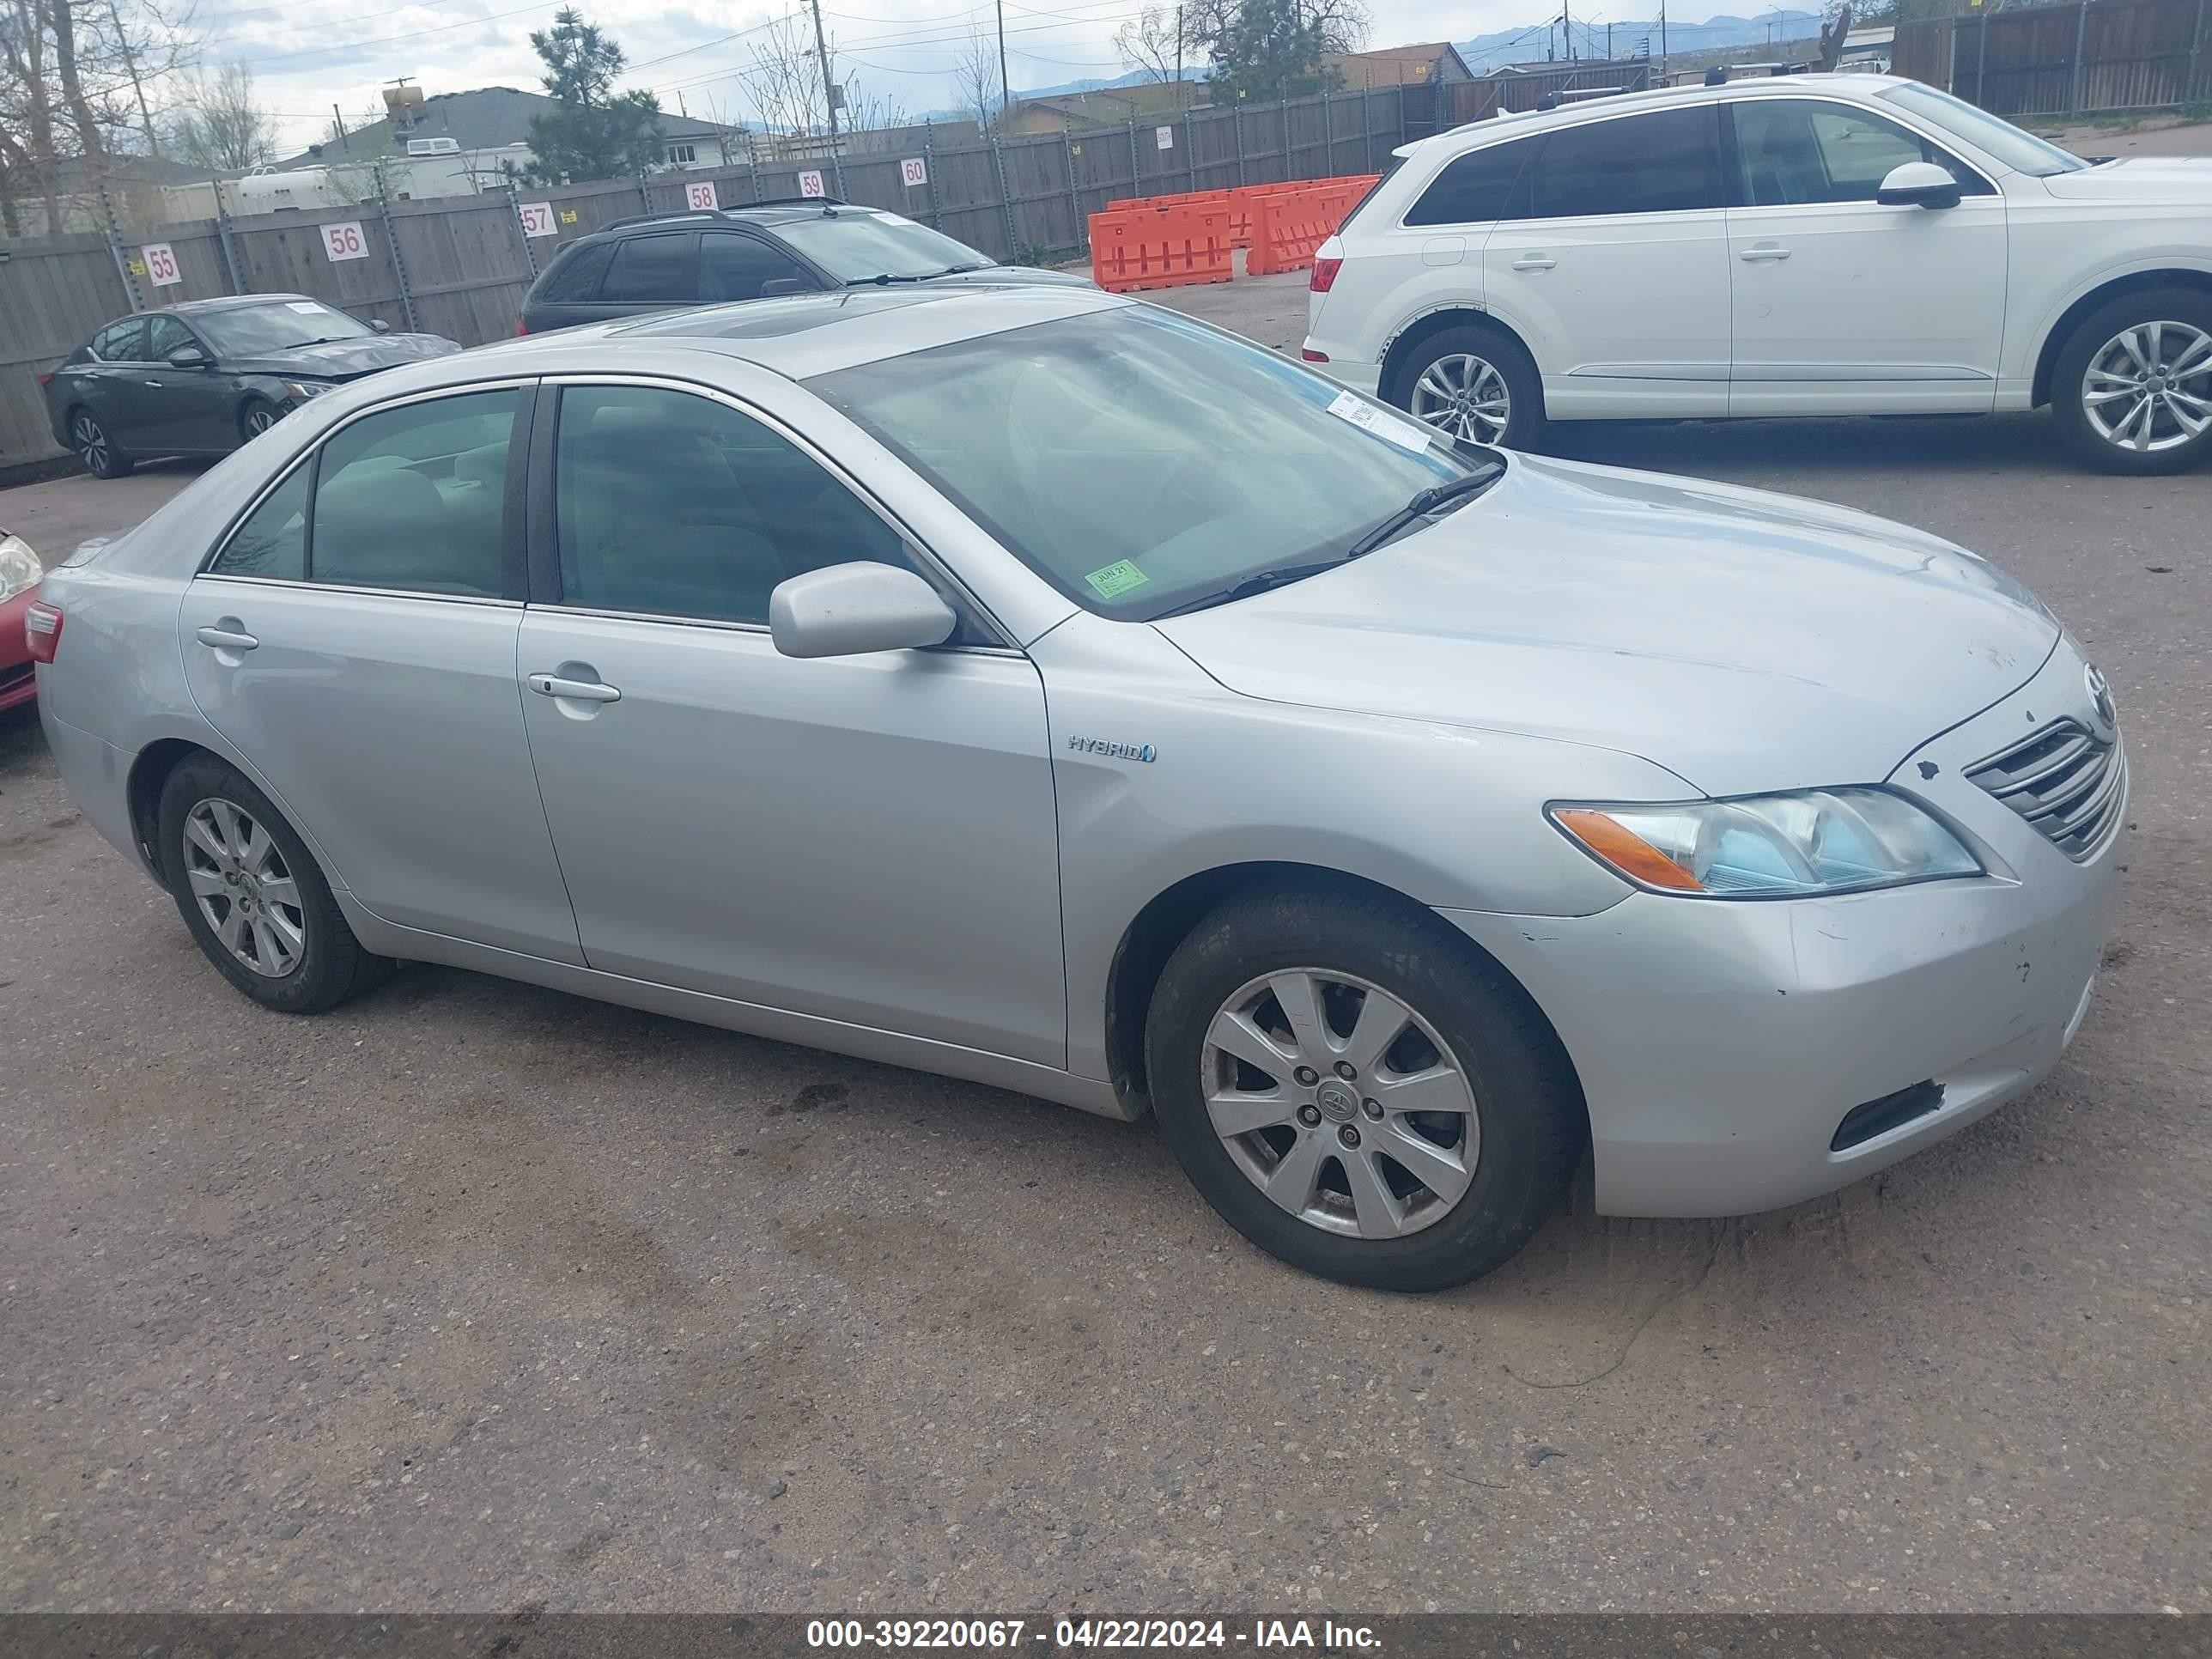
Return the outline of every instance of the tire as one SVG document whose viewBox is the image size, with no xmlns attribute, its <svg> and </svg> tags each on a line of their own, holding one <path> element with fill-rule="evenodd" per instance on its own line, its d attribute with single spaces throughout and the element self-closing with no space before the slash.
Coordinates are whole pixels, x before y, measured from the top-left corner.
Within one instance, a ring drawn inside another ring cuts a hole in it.
<svg viewBox="0 0 2212 1659">
<path fill-rule="evenodd" d="M 68 426 L 71 446 L 93 477 L 112 480 L 130 474 L 135 465 L 134 459 L 117 446 L 105 424 L 89 410 L 81 408 L 70 411 Z"/>
<path fill-rule="evenodd" d="M 1195 1187 L 1222 1218 L 1264 1250 L 1307 1272 L 1348 1284 L 1399 1291 L 1436 1291 L 1479 1278 L 1510 1259 L 1561 1200 L 1586 1139 L 1587 1115 L 1570 1062 L 1534 1004 L 1493 962 L 1417 906 L 1349 890 L 1270 890 L 1232 899 L 1200 924 L 1166 963 L 1147 1016 L 1147 1066 L 1159 1129 Z M 1298 988 L 1304 969 L 1327 1032 L 1304 1055 L 1325 1060 L 1310 1083 L 1280 1071 L 1288 1026 L 1271 981 Z M 1245 1027 L 1258 1029 L 1274 1058 L 1255 1068 L 1230 1054 L 1251 1049 Z M 1402 1013 L 1408 1017 L 1397 1040 L 1368 1054 Z M 1372 1038 L 1361 1015 L 1383 996 Z M 1231 1016 L 1252 1006 L 1224 1047 Z M 1350 1158 L 1363 1161 L 1371 1179 L 1355 1180 Z M 1338 1087 L 1342 1065 L 1352 1066 L 1353 1081 Z M 1272 1178 L 1283 1195 L 1271 1198 L 1261 1183 Z"/>
<path fill-rule="evenodd" d="M 302 842 L 264 793 L 232 766 L 204 753 L 182 762 L 167 779 L 159 802 L 158 821 L 163 874 L 187 927 L 210 960 L 235 988 L 262 1006 L 283 1012 L 306 1014 L 325 1011 L 379 982 L 394 964 L 362 949 L 336 905 L 326 880 Z M 234 915 L 241 915 L 240 939 L 263 965 L 250 966 L 218 931 Z M 220 857 L 207 840 L 187 833 L 204 811 L 198 830 L 212 829 L 245 858 Z M 268 846 L 237 832 L 240 817 L 264 833 Z M 244 920 L 258 905 L 268 933 Z M 206 908 L 195 887 L 195 876 L 211 889 Z"/>
<path fill-rule="evenodd" d="M 1521 343 L 1500 327 L 1480 322 L 1453 326 L 1423 341 L 1399 368 L 1386 394 L 1387 400 L 1454 437 L 1515 449 L 1534 448 L 1540 441 L 1546 424 L 1541 383 L 1533 361 Z M 1439 392 L 1465 386 L 1478 402 L 1495 403 L 1495 398 L 1482 395 L 1502 384 L 1505 403 L 1502 429 L 1477 408 L 1463 409 L 1455 418 L 1451 407 L 1435 404 Z"/>
<path fill-rule="evenodd" d="M 247 398 L 240 407 L 239 422 L 241 442 L 249 442 L 276 423 L 283 417 L 283 412 L 264 398 L 252 397 Z"/>
<path fill-rule="evenodd" d="M 2159 289 L 2124 295 L 2094 311 L 2075 326 L 2056 358 L 2051 386 L 2052 412 L 2063 440 L 2079 461 L 2098 471 L 2131 476 L 2171 475 L 2200 465 L 2212 451 L 2212 295 L 2185 289 Z M 2130 396 L 2128 383 L 2142 384 L 2148 396 Z M 2136 414 L 2149 404 L 2148 428 Z M 2182 420 L 2201 422 L 2192 436 Z"/>
</svg>

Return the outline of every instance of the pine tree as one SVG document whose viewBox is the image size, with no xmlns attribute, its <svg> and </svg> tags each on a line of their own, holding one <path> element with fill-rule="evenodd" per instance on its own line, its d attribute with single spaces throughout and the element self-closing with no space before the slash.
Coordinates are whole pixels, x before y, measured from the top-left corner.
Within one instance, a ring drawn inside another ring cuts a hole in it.
<svg viewBox="0 0 2212 1659">
<path fill-rule="evenodd" d="M 527 139 L 534 158 L 524 176 L 534 185 L 556 184 L 627 176 L 653 166 L 659 161 L 660 132 L 658 100 L 647 90 L 614 91 L 626 60 L 620 46 L 572 8 L 562 8 L 548 30 L 532 32 L 530 41 L 547 68 L 540 83 L 558 107 L 531 119 Z"/>
</svg>

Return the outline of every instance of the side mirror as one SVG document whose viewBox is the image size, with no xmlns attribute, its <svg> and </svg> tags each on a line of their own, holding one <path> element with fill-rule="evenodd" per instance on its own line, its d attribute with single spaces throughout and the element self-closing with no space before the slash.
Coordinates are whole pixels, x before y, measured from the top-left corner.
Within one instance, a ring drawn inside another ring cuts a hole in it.
<svg viewBox="0 0 2212 1659">
<path fill-rule="evenodd" d="M 1924 161 L 1903 163 L 1887 173 L 1878 190 L 1876 200 L 1881 205 L 1948 209 L 1959 205 L 1962 193 L 1959 181 L 1944 167 Z"/>
<path fill-rule="evenodd" d="M 390 324 L 380 318 L 370 321 L 369 325 L 374 332 L 380 335 L 390 332 Z"/>
<path fill-rule="evenodd" d="M 205 352 L 198 346 L 188 345 L 179 348 L 168 355 L 166 361 L 171 367 L 182 370 L 205 368 L 210 362 Z"/>
<path fill-rule="evenodd" d="M 769 619 L 772 640 L 781 654 L 805 659 L 936 646 L 951 636 L 957 617 L 927 583 L 908 569 L 866 561 L 825 567 L 784 580 L 770 594 Z"/>
</svg>

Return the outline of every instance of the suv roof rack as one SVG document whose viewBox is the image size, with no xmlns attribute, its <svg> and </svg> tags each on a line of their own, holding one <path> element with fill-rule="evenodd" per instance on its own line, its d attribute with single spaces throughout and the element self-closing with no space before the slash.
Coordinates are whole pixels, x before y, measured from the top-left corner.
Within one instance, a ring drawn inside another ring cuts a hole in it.
<svg viewBox="0 0 2212 1659">
<path fill-rule="evenodd" d="M 641 224 L 723 219 L 733 213 L 753 208 L 798 205 L 837 208 L 853 205 L 838 198 L 825 197 L 781 197 L 746 203 L 734 203 L 715 209 L 703 210 L 693 209 L 674 210 L 620 217 L 594 228 L 592 234 Z"/>
</svg>

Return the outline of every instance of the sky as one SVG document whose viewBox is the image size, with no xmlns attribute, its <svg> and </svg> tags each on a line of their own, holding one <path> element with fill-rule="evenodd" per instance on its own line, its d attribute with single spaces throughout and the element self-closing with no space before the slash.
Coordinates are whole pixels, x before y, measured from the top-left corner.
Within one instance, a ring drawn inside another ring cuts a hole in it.
<svg viewBox="0 0 2212 1659">
<path fill-rule="evenodd" d="M 556 2 L 518 7 L 504 0 L 450 0 L 449 4 L 373 7 L 368 0 L 200 0 L 207 64 L 241 60 L 254 72 L 259 100 L 276 116 L 282 155 L 322 138 L 335 101 L 350 125 L 372 109 L 381 112 L 380 85 L 410 76 L 432 94 L 500 84 L 538 91 L 540 70 L 527 36 L 550 21 Z M 623 46 L 631 67 L 623 84 L 654 89 L 665 110 L 733 121 L 757 115 L 733 71 L 747 66 L 759 26 L 793 10 L 793 2 L 720 7 L 659 6 L 652 0 L 602 0 L 580 8 Z M 957 105 L 951 70 L 973 27 L 995 30 L 992 0 L 823 0 L 823 20 L 839 52 L 841 74 L 856 77 L 866 97 L 891 99 L 908 115 Z M 1003 0 L 1010 78 L 1016 91 L 1123 72 L 1111 43 L 1115 27 L 1140 11 L 1139 0 Z M 1546 0 L 1452 0 L 1442 6 L 1410 0 L 1371 0 L 1370 46 L 1456 39 L 1535 21 Z M 1645 0 L 1627 0 L 1622 15 L 1650 15 Z"/>
</svg>

